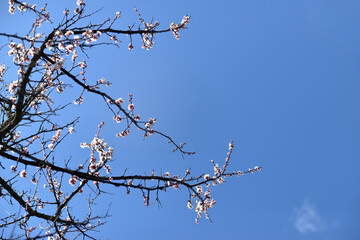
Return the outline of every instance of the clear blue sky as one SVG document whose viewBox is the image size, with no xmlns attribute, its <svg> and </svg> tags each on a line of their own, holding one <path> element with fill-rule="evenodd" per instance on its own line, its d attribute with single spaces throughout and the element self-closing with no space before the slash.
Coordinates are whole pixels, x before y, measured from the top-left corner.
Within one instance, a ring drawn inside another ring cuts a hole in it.
<svg viewBox="0 0 360 240">
<path fill-rule="evenodd" d="M 103 138 L 115 148 L 113 171 L 121 172 L 127 167 L 130 174 L 163 170 L 181 174 L 191 165 L 193 173 L 212 172 L 211 159 L 223 163 L 229 140 L 234 140 L 235 146 L 230 165 L 233 170 L 245 170 L 256 165 L 264 167 L 262 172 L 228 180 L 226 184 L 213 188 L 213 195 L 218 204 L 210 211 L 214 224 L 202 219 L 198 225 L 194 224 L 195 213 L 186 208 L 186 191 L 172 191 L 161 194 L 162 206 L 144 207 L 140 193 L 134 192 L 128 197 L 122 189 L 113 189 L 114 196 L 104 195 L 97 207 L 105 209 L 111 201 L 111 217 L 98 236 L 104 239 L 233 239 L 352 240 L 360 239 L 360 176 L 358 172 L 360 165 L 360 34 L 360 1 L 313 0 L 231 1 L 162 1 L 86 1 L 90 10 L 104 7 L 97 19 L 104 19 L 122 10 L 121 28 L 134 23 L 136 16 L 133 10 L 134 4 L 148 21 L 152 16 L 166 29 L 172 21 L 180 21 L 185 14 L 192 15 L 187 31 L 182 31 L 180 40 L 175 40 L 171 34 L 157 35 L 154 48 L 149 51 L 142 50 L 140 40 L 134 40 L 135 49 L 130 53 L 127 49 L 128 39 L 123 37 L 120 49 L 100 48 L 90 52 L 88 74 L 97 79 L 104 77 L 114 84 L 108 91 L 112 96 L 127 98 L 128 93 L 134 94 L 136 108 L 143 117 L 158 117 L 157 129 L 167 133 L 180 142 L 186 141 L 189 149 L 197 152 L 196 156 L 183 159 L 160 137 L 152 137 L 144 141 L 139 134 L 118 140 L 113 134 L 119 131 L 99 98 L 85 99 L 84 105 L 71 111 L 81 114 L 81 121 L 76 134 L 66 146 L 64 157 L 72 155 L 74 160 L 88 157 L 87 152 L 79 148 L 79 141 L 91 141 L 101 120 L 105 121 Z M 1 3 L 0 32 L 23 33 L 30 28 L 23 19 L 7 15 L 7 3 Z M 73 9 L 76 1 L 49 1 L 54 17 L 66 7 Z M 2 62 L 6 52 L 1 50 Z"/>
</svg>

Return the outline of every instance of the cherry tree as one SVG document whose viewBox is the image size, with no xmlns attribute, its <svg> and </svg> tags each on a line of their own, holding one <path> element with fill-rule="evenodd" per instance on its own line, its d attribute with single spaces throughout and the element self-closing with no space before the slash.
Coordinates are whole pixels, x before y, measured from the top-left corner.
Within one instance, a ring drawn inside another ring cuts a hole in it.
<svg viewBox="0 0 360 240">
<path fill-rule="evenodd" d="M 105 122 L 114 121 L 120 126 L 112 133 L 120 138 L 126 138 L 132 131 L 140 131 L 145 139 L 155 134 L 167 140 L 173 150 L 183 156 L 196 154 L 185 149 L 185 143 L 178 143 L 171 137 L 155 128 L 156 118 L 141 118 L 135 107 L 133 97 L 130 93 L 125 99 L 120 96 L 110 96 L 106 91 L 106 87 L 111 87 L 111 83 L 104 78 L 94 79 L 86 75 L 88 51 L 95 47 L 117 46 L 126 39 L 129 51 L 138 46 L 148 51 L 153 47 L 155 35 L 170 33 L 177 39 L 190 21 L 190 16 L 184 16 L 179 23 L 171 23 L 168 28 L 160 29 L 157 21 L 147 22 L 136 8 L 134 10 L 138 17 L 139 22 L 125 29 L 116 29 L 115 24 L 120 18 L 120 12 L 114 12 L 113 16 L 102 21 L 94 17 L 98 12 L 86 12 L 86 2 L 78 0 L 74 9 L 63 9 L 62 20 L 56 23 L 47 10 L 47 5 L 40 6 L 9 0 L 9 12 L 14 18 L 18 14 L 32 14 L 34 18 L 30 31 L 24 36 L 13 33 L 0 33 L 1 41 L 7 40 L 7 54 L 12 60 L 12 67 L 17 68 L 17 75 L 10 72 L 10 67 L 0 62 L 0 103 L 1 113 L 0 144 L 1 165 L 0 186 L 1 206 L 6 206 L 7 216 L 0 215 L 0 238 L 57 239 L 93 238 L 91 232 L 104 224 L 103 219 L 108 217 L 108 213 L 93 213 L 92 206 L 100 195 L 106 193 L 102 190 L 105 185 L 124 188 L 128 194 L 132 191 L 140 191 L 146 207 L 160 199 L 160 193 L 180 189 L 188 191 L 188 198 L 184 200 L 184 206 L 195 211 L 195 223 L 203 216 L 211 220 L 208 211 L 216 203 L 211 194 L 211 188 L 224 183 L 226 178 L 260 171 L 261 167 L 256 167 L 243 171 L 229 171 L 229 164 L 234 145 L 231 140 L 223 163 L 212 162 L 214 172 L 193 176 L 188 169 L 183 174 L 155 173 L 129 175 L 111 168 L 111 162 L 117 160 L 113 155 L 114 149 L 100 136 Z M 77 143 L 79 148 L 88 149 L 89 155 L 83 160 L 57 161 L 56 149 L 61 149 L 62 143 L 75 133 L 79 118 L 64 121 L 59 114 L 63 109 L 80 105 L 90 97 L 102 99 L 104 107 L 113 115 L 113 119 L 104 119 L 100 123 L 93 139 Z M 72 207 L 74 199 L 82 199 L 88 206 L 88 213 L 86 217 L 78 216 Z M 65 95 L 69 88 L 78 89 L 79 95 Z M 83 196 L 85 192 L 92 193 L 91 198 Z M 58 95 L 67 96 L 59 103 Z M 15 227 L 17 236 L 10 236 Z M 31 185 L 23 184 L 30 181 Z"/>
</svg>

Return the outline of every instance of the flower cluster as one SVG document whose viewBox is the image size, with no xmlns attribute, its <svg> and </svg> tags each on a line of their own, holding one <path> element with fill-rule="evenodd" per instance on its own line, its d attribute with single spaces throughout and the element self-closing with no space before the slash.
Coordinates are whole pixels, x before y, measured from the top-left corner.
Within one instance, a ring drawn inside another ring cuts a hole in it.
<svg viewBox="0 0 360 240">
<path fill-rule="evenodd" d="M 173 31 L 173 34 L 176 40 L 177 38 L 177 41 L 180 37 L 180 29 L 184 29 L 185 27 L 189 22 L 190 17 L 186 15 L 185 15 L 182 20 L 180 24 L 175 24 L 174 22 L 170 24 L 170 30 Z"/>
<path fill-rule="evenodd" d="M 150 22 L 150 23 L 145 22 L 137 8 L 134 8 L 134 11 L 138 14 L 138 18 L 140 22 L 143 26 L 145 31 L 146 31 L 145 33 L 141 34 L 143 44 L 142 47 L 144 49 L 149 50 L 153 47 L 154 43 L 153 41 L 154 35 L 155 34 L 150 32 L 154 31 L 159 25 L 159 22 L 157 21 L 153 22 L 155 23 Z M 133 45 L 131 44 L 129 44 L 128 49 L 131 50 L 133 49 Z"/>
<path fill-rule="evenodd" d="M 8 52 L 8 56 L 13 56 L 13 62 L 18 64 L 20 65 L 30 62 L 30 58 L 28 56 L 29 52 L 22 43 L 19 43 L 17 44 L 13 42 L 12 42 L 8 45 L 10 49 Z"/>
<path fill-rule="evenodd" d="M 6 69 L 5 66 L 4 62 L 1 66 L 0 64 L 0 82 L 4 81 L 2 80 L 4 79 L 2 79 Z"/>
<path fill-rule="evenodd" d="M 120 132 L 116 134 L 116 137 L 124 138 L 126 136 L 130 133 L 129 130 L 125 130 L 125 131 Z"/>
<path fill-rule="evenodd" d="M 83 39 L 87 40 L 85 42 L 88 44 L 92 42 L 96 42 L 101 35 L 102 34 L 101 31 L 92 32 L 94 31 L 92 29 L 88 29 L 86 30 L 82 33 L 82 35 Z"/>
<path fill-rule="evenodd" d="M 20 81 L 16 80 L 12 82 L 11 82 L 8 87 L 8 90 L 10 94 L 14 94 L 19 84 L 19 82 Z"/>
<path fill-rule="evenodd" d="M 110 87 L 112 84 L 108 81 L 106 81 L 104 77 L 98 80 L 96 85 L 94 87 L 99 89 L 101 88 L 97 85 L 107 85 L 105 86 Z"/>
<path fill-rule="evenodd" d="M 73 176 L 69 179 L 69 183 L 71 186 L 75 186 L 75 185 L 77 181 L 77 176 Z"/>
<path fill-rule="evenodd" d="M 145 128 L 151 132 L 152 130 L 152 128 L 154 124 L 157 120 L 156 118 L 150 118 L 148 122 L 146 123 L 145 124 Z"/>
<path fill-rule="evenodd" d="M 61 130 L 57 130 L 55 135 L 53 136 L 52 141 L 48 146 L 49 149 L 52 150 L 54 149 L 56 141 L 58 141 L 60 137 L 61 133 Z"/>
<path fill-rule="evenodd" d="M 10 14 L 14 14 L 15 10 L 15 8 L 14 1 L 9 0 L 8 2 L 9 4 L 9 10 L 8 10 Z"/>
<path fill-rule="evenodd" d="M 20 4 L 17 4 L 17 8 L 19 12 L 26 11 L 27 11 L 28 8 L 35 9 L 36 5 L 37 4 L 31 5 L 32 4 L 27 4 L 24 2 Z M 14 14 L 16 8 L 15 7 L 15 1 L 11 0 L 8 1 L 9 5 L 9 10 L 8 10 L 10 14 Z"/>
<path fill-rule="evenodd" d="M 210 174 L 203 174 L 203 182 L 197 183 L 192 195 L 191 194 L 191 198 L 196 199 L 196 205 L 195 212 L 197 212 L 197 216 L 194 222 L 198 223 L 199 218 L 205 214 L 206 218 L 211 220 L 208 214 L 208 209 L 212 208 L 216 202 L 211 196 L 210 193 L 211 192 L 210 183 L 214 186 L 224 183 L 226 177 L 239 176 L 245 173 L 253 173 L 256 171 L 260 171 L 261 167 L 254 166 L 254 169 L 250 169 L 244 172 L 240 171 L 234 172 L 228 172 L 227 169 L 233 149 L 234 145 L 232 141 L 229 144 L 229 150 L 227 156 L 225 160 L 225 164 L 221 168 L 218 164 L 211 160 L 214 166 L 214 173 L 212 177 Z M 191 200 L 188 200 L 187 205 L 188 209 L 193 209 L 193 205 Z M 208 188 L 204 193 L 203 186 L 203 185 Z M 190 174 L 187 170 L 186 175 Z"/>
<path fill-rule="evenodd" d="M 115 100 L 115 102 L 117 105 L 121 105 L 119 104 L 123 103 L 123 99 L 121 98 L 119 98 Z"/>
<path fill-rule="evenodd" d="M 90 148 L 91 150 L 91 157 L 90 161 L 89 168 L 90 173 L 99 174 L 98 172 L 103 166 L 106 171 L 108 173 L 109 173 L 111 169 L 109 165 L 105 164 L 112 159 L 114 149 L 112 147 L 108 147 L 108 144 L 104 142 L 104 139 L 100 139 L 96 136 L 91 142 L 90 144 L 86 143 L 82 143 L 79 145 L 83 148 Z M 98 162 L 93 153 L 97 152 L 99 156 L 99 160 Z"/>
</svg>

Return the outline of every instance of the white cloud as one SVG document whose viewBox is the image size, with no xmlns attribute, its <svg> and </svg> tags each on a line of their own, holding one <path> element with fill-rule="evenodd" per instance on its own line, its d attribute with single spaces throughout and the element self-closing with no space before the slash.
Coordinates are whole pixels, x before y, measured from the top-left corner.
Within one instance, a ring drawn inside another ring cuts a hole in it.
<svg viewBox="0 0 360 240">
<path fill-rule="evenodd" d="M 305 200 L 300 208 L 296 208 L 295 210 L 294 225 L 297 230 L 302 234 L 312 232 L 324 231 L 325 229 L 325 221 L 321 218 L 316 209 L 316 207 L 307 200 Z"/>
</svg>

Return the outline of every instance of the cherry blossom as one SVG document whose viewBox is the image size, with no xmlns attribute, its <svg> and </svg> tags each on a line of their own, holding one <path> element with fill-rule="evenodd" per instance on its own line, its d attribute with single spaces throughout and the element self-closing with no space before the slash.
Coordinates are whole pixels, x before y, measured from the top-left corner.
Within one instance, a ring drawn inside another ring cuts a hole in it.
<svg viewBox="0 0 360 240">
<path fill-rule="evenodd" d="M 128 48 L 130 51 L 133 50 L 134 47 L 131 43 L 130 45 L 129 43 Z"/>
<path fill-rule="evenodd" d="M 79 6 L 85 6 L 85 4 L 83 0 L 77 0 L 76 4 Z"/>
<path fill-rule="evenodd" d="M 128 110 L 131 111 L 134 109 L 134 104 L 130 103 L 128 106 Z"/>
<path fill-rule="evenodd" d="M 13 173 L 15 173 L 17 171 L 17 167 L 13 165 L 12 164 L 10 168 Z"/>
<path fill-rule="evenodd" d="M 20 173 L 20 177 L 25 178 L 26 178 L 27 174 L 26 170 L 22 170 Z"/>
<path fill-rule="evenodd" d="M 114 120 L 118 123 L 119 123 L 123 120 L 122 119 L 119 115 L 115 115 L 117 116 L 114 116 Z"/>
</svg>

